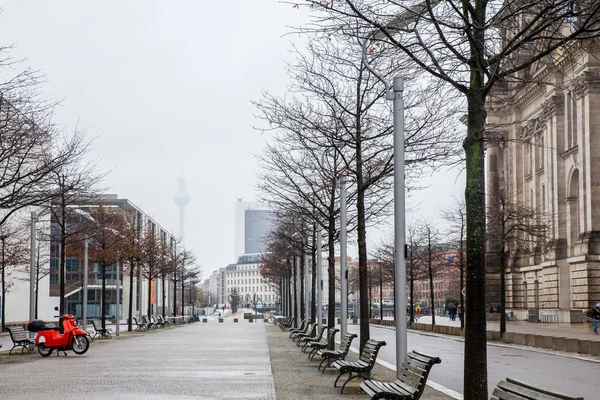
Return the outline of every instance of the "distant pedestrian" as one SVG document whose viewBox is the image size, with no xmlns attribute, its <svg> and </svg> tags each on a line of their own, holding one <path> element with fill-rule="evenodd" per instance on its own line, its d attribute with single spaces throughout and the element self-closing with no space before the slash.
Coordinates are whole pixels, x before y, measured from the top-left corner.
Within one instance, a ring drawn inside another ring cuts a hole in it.
<svg viewBox="0 0 600 400">
<path fill-rule="evenodd" d="M 416 310 L 416 319 L 420 318 L 421 312 L 422 311 L 419 303 L 416 307 L 415 312 Z"/>
<path fill-rule="evenodd" d="M 460 304 L 457 307 L 457 313 L 460 321 L 461 320 L 462 322 L 462 308 Z"/>
<path fill-rule="evenodd" d="M 598 334 L 598 330 L 600 317 L 600 303 L 597 303 L 592 309 L 592 314 L 593 330 L 595 334 Z"/>
</svg>

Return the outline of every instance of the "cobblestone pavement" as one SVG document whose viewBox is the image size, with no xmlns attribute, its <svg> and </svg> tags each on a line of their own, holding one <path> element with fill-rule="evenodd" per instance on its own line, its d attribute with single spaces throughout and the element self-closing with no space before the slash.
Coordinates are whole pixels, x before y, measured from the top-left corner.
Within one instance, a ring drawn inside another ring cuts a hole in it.
<svg viewBox="0 0 600 400">
<path fill-rule="evenodd" d="M 0 399 L 47 399 L 51 396 L 66 399 L 245 399 L 275 399 L 275 389 L 269 361 L 269 354 L 264 325 L 245 321 L 235 324 L 230 319 L 224 323 L 197 323 L 141 333 L 124 333 L 117 338 L 94 341 L 85 355 L 79 357 L 70 351 L 68 356 L 42 358 L 36 351 L 30 355 L 11 355 L 0 353 Z"/>
<path fill-rule="evenodd" d="M 287 331 L 283 332 L 272 324 L 266 324 L 269 351 L 277 395 L 277 399 L 293 400 L 300 399 L 370 399 L 367 394 L 359 390 L 361 379 L 350 382 L 346 387 L 344 394 L 340 394 L 340 388 L 334 388 L 333 384 L 337 375 L 333 370 L 329 369 L 323 374 L 318 369 L 317 356 L 312 363 L 296 344 L 289 339 Z M 378 364 L 373 369 L 373 377 L 377 379 L 393 381 L 395 377 L 395 372 Z M 427 387 L 421 399 L 426 400 L 447 400 L 453 398 Z M 347 358 L 351 360 L 359 358 L 357 354 L 350 352 Z"/>
</svg>

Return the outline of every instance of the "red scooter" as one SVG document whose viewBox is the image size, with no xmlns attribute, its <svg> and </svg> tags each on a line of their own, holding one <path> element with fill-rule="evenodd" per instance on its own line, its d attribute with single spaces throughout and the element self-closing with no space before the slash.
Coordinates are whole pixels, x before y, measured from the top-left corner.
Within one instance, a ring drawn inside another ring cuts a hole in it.
<svg viewBox="0 0 600 400">
<path fill-rule="evenodd" d="M 57 356 L 61 350 L 66 356 L 66 351 L 70 350 L 79 355 L 83 354 L 89 349 L 89 342 L 86 331 L 79 328 L 76 323 L 76 318 L 70 314 L 63 314 L 59 319 L 59 326 L 48 326 L 41 320 L 33 320 L 29 322 L 27 327 L 30 332 L 38 332 L 35 343 L 41 356 L 48 357 L 56 348 Z"/>
</svg>

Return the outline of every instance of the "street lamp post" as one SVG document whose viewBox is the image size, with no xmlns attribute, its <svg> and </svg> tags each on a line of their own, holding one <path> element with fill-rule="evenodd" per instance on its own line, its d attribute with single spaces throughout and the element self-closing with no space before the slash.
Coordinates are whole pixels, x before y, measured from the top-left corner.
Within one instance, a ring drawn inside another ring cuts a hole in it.
<svg viewBox="0 0 600 400">
<path fill-rule="evenodd" d="M 401 366 L 407 352 L 406 303 L 406 275 L 405 252 L 405 217 L 404 138 L 404 104 L 403 95 L 404 83 L 402 77 L 394 77 L 392 89 L 383 78 L 368 64 L 367 55 L 367 46 L 371 37 L 366 37 L 363 42 L 362 57 L 365 67 L 386 85 L 386 100 L 393 100 L 393 127 L 394 137 L 393 141 L 394 155 L 394 239 L 395 247 L 394 251 L 395 273 L 395 296 L 398 303 L 395 308 L 396 330 L 396 365 Z M 401 368 L 397 368 L 397 377 L 400 378 Z"/>
<path fill-rule="evenodd" d="M 342 174 L 339 181 L 340 183 L 340 279 L 341 283 L 340 304 L 340 316 L 341 336 L 343 337 L 347 332 L 348 306 L 348 280 L 347 257 L 347 242 L 346 209 L 346 188 L 345 175 Z"/>
<path fill-rule="evenodd" d="M 322 305 L 323 295 L 322 266 L 321 237 L 321 230 L 317 227 L 316 238 L 316 251 L 317 285 L 317 307 L 316 316 L 317 320 L 318 328 L 321 328 L 322 320 Z"/>
</svg>

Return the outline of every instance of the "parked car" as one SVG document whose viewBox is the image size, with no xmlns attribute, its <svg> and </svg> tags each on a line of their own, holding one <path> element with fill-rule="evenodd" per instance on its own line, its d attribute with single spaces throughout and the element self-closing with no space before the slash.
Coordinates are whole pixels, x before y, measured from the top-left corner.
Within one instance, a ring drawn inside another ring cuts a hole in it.
<svg viewBox="0 0 600 400">
<path fill-rule="evenodd" d="M 382 300 L 383 307 L 384 306 L 392 306 L 394 305 L 394 301 L 392 300 Z"/>
</svg>

